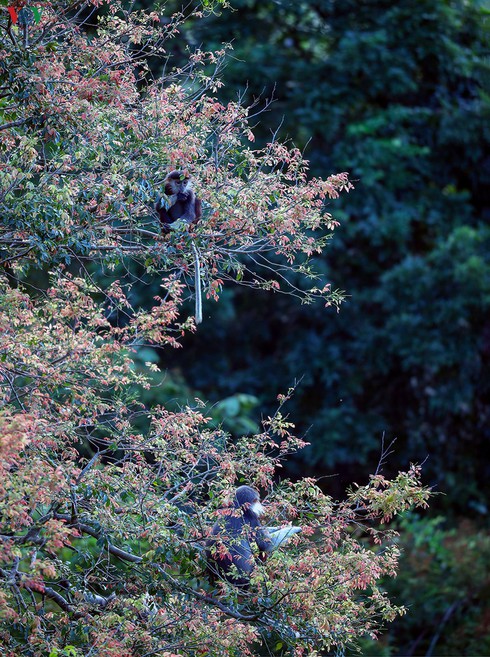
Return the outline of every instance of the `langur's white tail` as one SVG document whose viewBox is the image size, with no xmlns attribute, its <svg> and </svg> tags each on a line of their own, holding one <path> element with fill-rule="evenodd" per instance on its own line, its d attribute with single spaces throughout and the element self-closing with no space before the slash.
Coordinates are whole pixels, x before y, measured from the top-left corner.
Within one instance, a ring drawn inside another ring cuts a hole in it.
<svg viewBox="0 0 490 657">
<path fill-rule="evenodd" d="M 194 255 L 195 275 L 195 320 L 196 324 L 200 324 L 202 321 L 202 304 L 201 283 L 200 262 L 198 249 L 192 241 L 192 247 Z"/>
</svg>

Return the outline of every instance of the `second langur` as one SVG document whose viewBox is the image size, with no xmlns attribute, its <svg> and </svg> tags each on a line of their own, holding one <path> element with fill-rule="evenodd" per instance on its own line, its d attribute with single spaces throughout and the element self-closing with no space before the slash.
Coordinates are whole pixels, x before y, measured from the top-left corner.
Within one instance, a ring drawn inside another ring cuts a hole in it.
<svg viewBox="0 0 490 657">
<path fill-rule="evenodd" d="M 180 219 L 184 220 L 189 224 L 195 224 L 201 219 L 202 213 L 202 205 L 201 200 L 197 198 L 192 188 L 192 183 L 189 176 L 180 170 L 174 170 L 169 173 L 165 179 L 164 184 L 164 188 L 165 194 L 168 198 L 168 206 L 162 197 L 158 197 L 155 207 L 159 215 L 162 231 L 166 233 L 170 231 L 171 224 Z"/>
<path fill-rule="evenodd" d="M 249 587 L 250 577 L 256 565 L 251 544 L 256 543 L 261 559 L 265 559 L 267 553 L 271 552 L 273 548 L 273 543 L 266 528 L 261 527 L 259 518 L 264 512 L 258 492 L 249 486 L 244 485 L 236 489 L 232 508 L 226 509 L 222 519 L 215 523 L 211 536 L 207 543 L 207 567 L 212 579 L 222 578 L 244 591 Z"/>
</svg>

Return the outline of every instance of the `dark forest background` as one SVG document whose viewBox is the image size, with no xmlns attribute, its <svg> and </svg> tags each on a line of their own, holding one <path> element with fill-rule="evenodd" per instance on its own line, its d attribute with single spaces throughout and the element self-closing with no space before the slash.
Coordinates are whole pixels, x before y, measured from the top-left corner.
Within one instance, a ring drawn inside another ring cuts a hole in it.
<svg viewBox="0 0 490 657">
<path fill-rule="evenodd" d="M 205 302 L 204 321 L 196 334 L 185 337 L 183 350 L 141 354 L 143 359 L 158 358 L 166 374 L 163 385 L 147 393 L 170 406 L 197 395 L 209 400 L 212 416 L 238 435 L 252 429 L 275 408 L 277 394 L 298 383 L 289 408 L 290 418 L 311 445 L 285 471 L 285 476 L 306 475 L 321 477 L 325 491 L 340 496 L 349 481 L 363 481 L 377 466 L 382 442 L 396 441 L 384 469 L 389 475 L 411 462 L 424 462 L 425 481 L 438 491 L 428 514 L 407 516 L 403 522 L 403 556 L 400 576 L 386 588 L 408 607 L 408 614 L 390 627 L 379 643 L 364 643 L 364 655 L 490 655 L 490 544 L 488 499 L 490 418 L 490 148 L 490 18 L 488 3 L 466 0 L 317 0 L 232 0 L 233 8 L 188 26 L 171 54 L 184 59 L 187 46 L 211 50 L 228 41 L 234 45 L 221 76 L 226 85 L 216 93 L 223 101 L 241 95 L 265 110 L 258 116 L 255 132 L 260 145 L 275 132 L 307 152 L 313 176 L 348 171 L 356 189 L 326 209 L 342 222 L 325 254 L 315 265 L 324 278 L 349 295 L 340 310 L 303 306 L 294 297 L 248 292 L 246 287 L 226 290 L 219 304 Z"/>
</svg>

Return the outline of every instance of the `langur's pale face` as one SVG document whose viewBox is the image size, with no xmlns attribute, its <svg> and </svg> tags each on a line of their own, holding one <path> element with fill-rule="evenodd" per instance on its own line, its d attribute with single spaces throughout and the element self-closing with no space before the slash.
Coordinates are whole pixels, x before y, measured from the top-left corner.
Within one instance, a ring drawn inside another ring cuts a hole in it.
<svg viewBox="0 0 490 657">
<path fill-rule="evenodd" d="M 251 510 L 255 515 L 259 517 L 265 513 L 265 510 L 263 506 L 260 501 L 257 501 L 252 504 L 251 509 Z"/>
<path fill-rule="evenodd" d="M 177 171 L 169 173 L 165 181 L 164 188 L 166 196 L 171 196 L 180 193 L 185 192 L 190 185 L 189 178 L 185 176 L 181 173 Z"/>
</svg>

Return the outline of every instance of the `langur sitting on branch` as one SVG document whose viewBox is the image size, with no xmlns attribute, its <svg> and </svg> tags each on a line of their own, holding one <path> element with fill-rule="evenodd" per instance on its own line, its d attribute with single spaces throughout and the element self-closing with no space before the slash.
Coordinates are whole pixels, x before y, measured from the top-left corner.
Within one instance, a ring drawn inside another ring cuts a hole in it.
<svg viewBox="0 0 490 657">
<path fill-rule="evenodd" d="M 279 527 L 269 527 L 261 525 L 260 518 L 264 512 L 258 492 L 249 486 L 245 485 L 236 488 L 232 506 L 224 509 L 222 513 L 222 518 L 216 522 L 212 529 L 210 537 L 207 542 L 206 556 L 207 568 L 210 578 L 213 582 L 219 579 L 227 581 L 242 591 L 247 591 L 256 563 L 256 556 L 263 562 L 271 552 L 281 546 L 293 536 L 301 531 L 301 527 L 294 527 L 290 524 Z"/>
<path fill-rule="evenodd" d="M 190 224 L 195 224 L 200 220 L 202 213 L 202 207 L 201 200 L 197 198 L 192 188 L 192 184 L 189 177 L 182 170 L 174 170 L 169 173 L 165 179 L 164 184 L 164 191 L 168 199 L 167 203 L 163 197 L 158 197 L 155 208 L 159 215 L 161 226 L 164 233 L 170 232 L 170 226 L 176 221 L 181 219 Z"/>
<path fill-rule="evenodd" d="M 248 589 L 251 574 L 255 566 L 252 544 L 256 543 L 259 553 L 259 558 L 265 559 L 266 554 L 272 550 L 272 543 L 269 538 L 268 532 L 261 527 L 259 518 L 264 512 L 258 492 L 249 486 L 241 486 L 236 489 L 232 507 L 224 510 L 223 518 L 216 523 L 212 530 L 212 535 L 207 544 L 207 558 L 208 570 L 212 580 L 222 578 L 244 590 Z"/>
<path fill-rule="evenodd" d="M 162 232 L 166 234 L 170 232 L 172 225 L 180 220 L 185 221 L 188 225 L 195 224 L 202 218 L 202 205 L 201 200 L 197 198 L 192 188 L 190 177 L 180 170 L 173 170 L 166 177 L 164 183 L 164 190 L 167 200 L 160 196 L 156 201 L 155 208 L 159 215 Z M 192 239 L 192 248 L 194 256 L 196 305 L 195 320 L 197 325 L 202 322 L 201 275 L 200 270 L 200 260 L 199 251 Z"/>
</svg>

